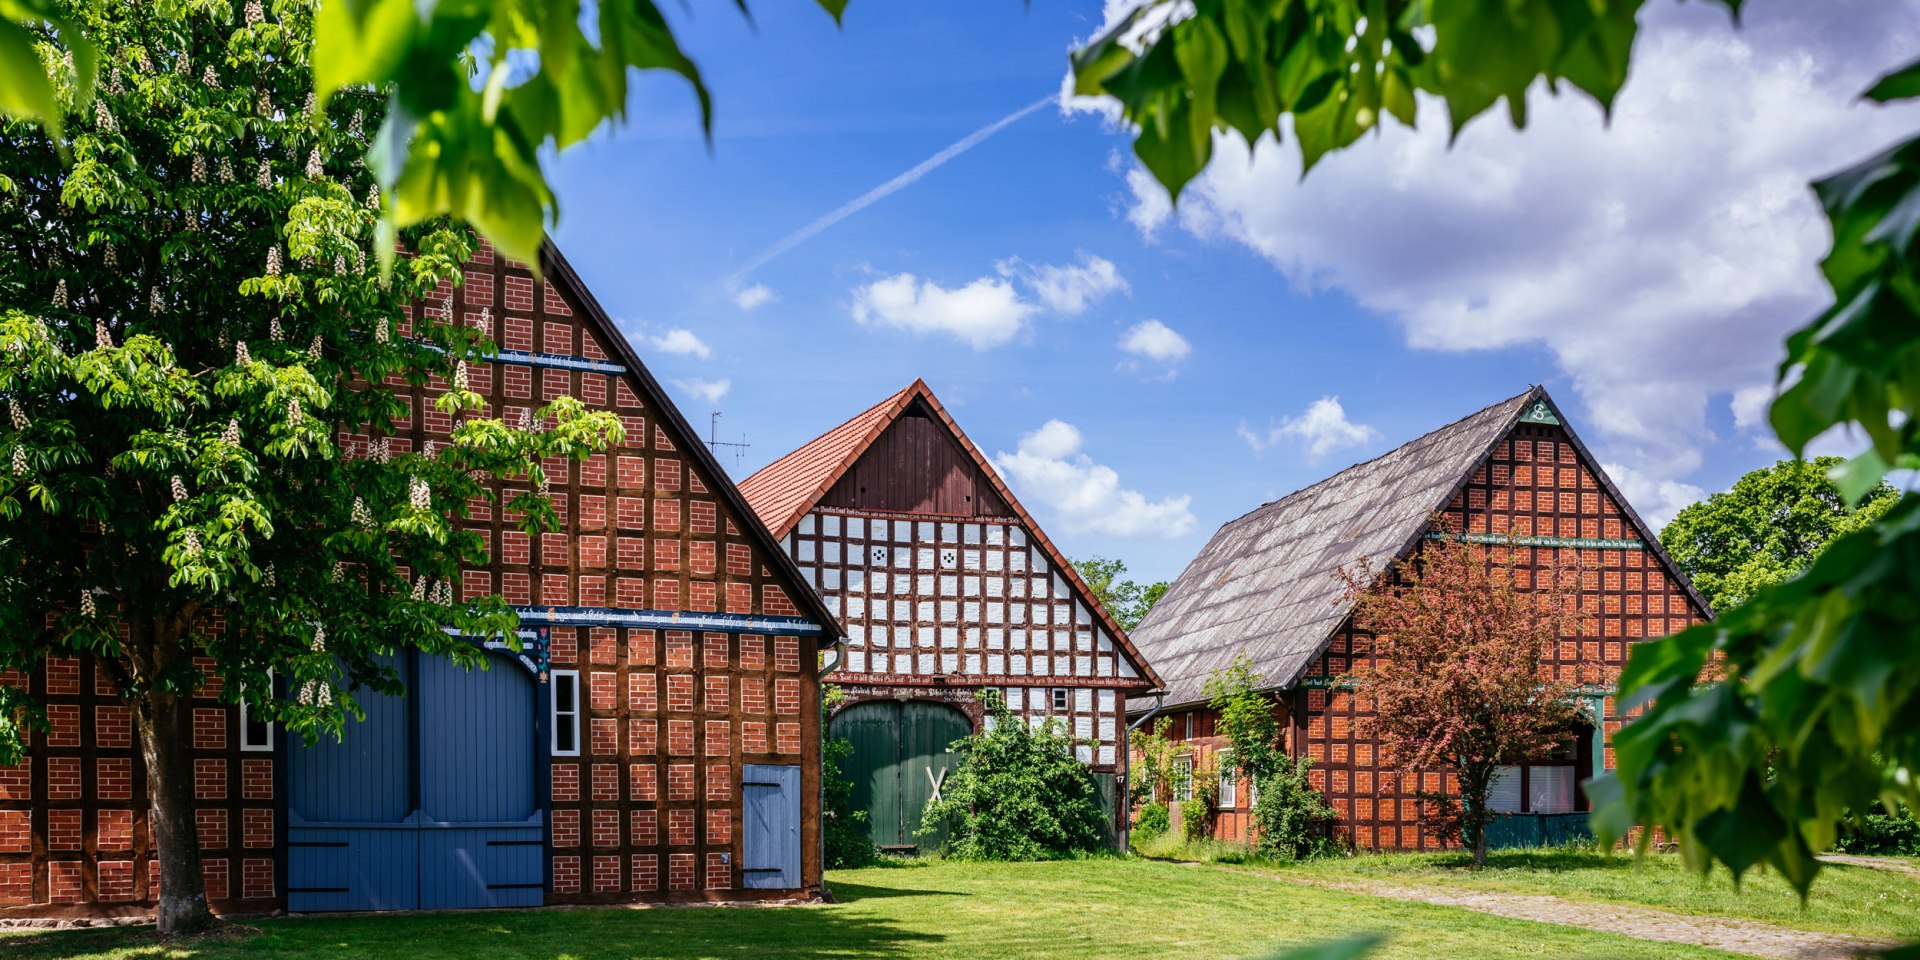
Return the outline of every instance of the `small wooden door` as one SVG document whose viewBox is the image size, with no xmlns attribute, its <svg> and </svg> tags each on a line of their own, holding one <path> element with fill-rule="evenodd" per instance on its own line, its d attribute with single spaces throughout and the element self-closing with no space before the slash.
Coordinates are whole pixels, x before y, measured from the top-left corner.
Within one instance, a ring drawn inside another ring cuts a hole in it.
<svg viewBox="0 0 1920 960">
<path fill-rule="evenodd" d="M 842 770 L 854 783 L 854 805 L 868 812 L 870 834 L 876 846 L 896 852 L 942 849 L 947 838 L 944 829 L 925 834 L 919 833 L 922 810 L 942 792 L 955 759 L 950 745 L 973 731 L 966 715 L 949 705 L 924 701 L 873 701 L 849 707 L 834 718 L 830 726 L 832 736 L 849 738 L 854 747 Z"/>
<path fill-rule="evenodd" d="M 750 889 L 794 889 L 800 886 L 801 823 L 801 779 L 799 766 L 746 764 L 742 771 L 743 836 L 741 869 L 743 886 Z"/>
</svg>

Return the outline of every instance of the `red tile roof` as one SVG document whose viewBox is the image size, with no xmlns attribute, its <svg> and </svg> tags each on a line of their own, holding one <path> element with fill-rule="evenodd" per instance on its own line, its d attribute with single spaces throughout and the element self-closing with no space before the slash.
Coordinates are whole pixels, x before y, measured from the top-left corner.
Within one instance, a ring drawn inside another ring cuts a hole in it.
<svg viewBox="0 0 1920 960">
<path fill-rule="evenodd" d="M 923 381 L 916 382 L 763 468 L 739 484 L 740 493 L 777 539 L 786 535 L 893 420 L 895 415 L 911 400 L 917 389 L 926 390 Z"/>
</svg>

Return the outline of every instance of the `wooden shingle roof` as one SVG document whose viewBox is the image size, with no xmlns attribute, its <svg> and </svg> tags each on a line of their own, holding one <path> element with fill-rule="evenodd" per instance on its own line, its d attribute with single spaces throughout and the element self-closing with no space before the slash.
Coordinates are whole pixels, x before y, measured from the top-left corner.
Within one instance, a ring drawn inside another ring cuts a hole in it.
<svg viewBox="0 0 1920 960">
<path fill-rule="evenodd" d="M 1134 631 L 1135 642 L 1156 662 L 1167 682 L 1166 707 L 1202 702 L 1206 679 L 1245 652 L 1271 688 L 1291 686 L 1312 663 L 1351 611 L 1337 570 L 1367 556 L 1380 561 L 1404 554 L 1422 533 L 1432 513 L 1444 507 L 1530 404 L 1546 395 L 1537 386 L 1248 513 L 1221 527 Z"/>
<path fill-rule="evenodd" d="M 1074 594 L 1099 619 L 1138 674 L 1154 691 L 1162 687 L 1162 678 L 1076 570 L 1010 490 L 989 461 L 963 431 L 921 378 L 907 387 L 756 472 L 739 485 L 740 491 L 774 537 L 783 539 L 894 422 L 917 403 L 945 429 L 1010 508 L 1052 565 L 1068 582 Z"/>
</svg>

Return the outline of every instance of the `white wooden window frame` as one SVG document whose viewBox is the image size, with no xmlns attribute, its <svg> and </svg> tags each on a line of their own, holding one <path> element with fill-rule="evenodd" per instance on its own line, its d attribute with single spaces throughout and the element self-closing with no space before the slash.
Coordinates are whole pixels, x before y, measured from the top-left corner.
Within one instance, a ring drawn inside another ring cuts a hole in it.
<svg viewBox="0 0 1920 960">
<path fill-rule="evenodd" d="M 1236 808 L 1238 801 L 1238 771 L 1230 751 L 1222 751 L 1217 754 L 1218 772 L 1218 795 L 1216 803 L 1217 809 L 1228 810 Z"/>
<path fill-rule="evenodd" d="M 1191 756 L 1174 757 L 1172 768 L 1172 787 L 1173 799 L 1178 802 L 1187 802 L 1193 799 L 1193 778 L 1194 762 Z"/>
<path fill-rule="evenodd" d="M 252 743 L 248 736 L 250 724 L 250 708 L 243 696 L 239 704 L 239 750 L 243 752 L 273 752 L 278 725 L 272 721 L 265 721 L 265 743 Z M 274 672 L 269 669 L 268 674 L 269 687 L 273 684 Z"/>
<path fill-rule="evenodd" d="M 551 737 L 550 748 L 552 756 L 576 757 L 581 755 L 581 732 L 579 670 L 552 670 L 550 674 L 551 693 L 550 704 Z M 566 684 L 572 695 L 570 711 L 562 711 L 559 693 L 561 684 Z M 572 749 L 561 750 L 561 730 L 564 723 L 572 733 Z"/>
</svg>

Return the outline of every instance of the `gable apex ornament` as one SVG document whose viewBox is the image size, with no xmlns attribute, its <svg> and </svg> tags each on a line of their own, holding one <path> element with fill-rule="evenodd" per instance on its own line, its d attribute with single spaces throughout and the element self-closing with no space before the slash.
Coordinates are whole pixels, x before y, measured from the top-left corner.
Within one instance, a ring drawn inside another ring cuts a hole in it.
<svg viewBox="0 0 1920 960">
<path fill-rule="evenodd" d="M 1520 422 L 1554 425 L 1561 425 L 1560 421 L 1547 401 L 1540 398 L 1529 405 L 1519 419 Z"/>
</svg>

